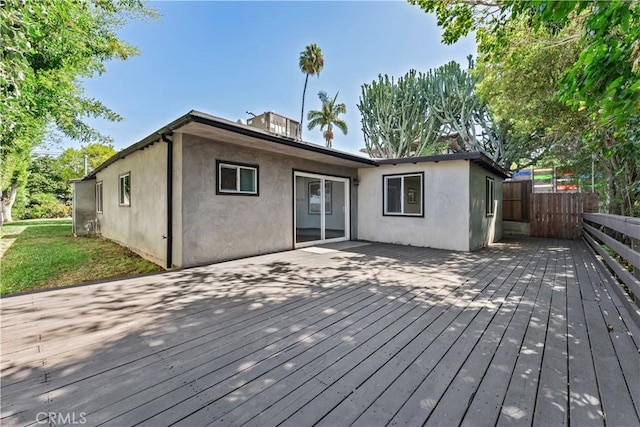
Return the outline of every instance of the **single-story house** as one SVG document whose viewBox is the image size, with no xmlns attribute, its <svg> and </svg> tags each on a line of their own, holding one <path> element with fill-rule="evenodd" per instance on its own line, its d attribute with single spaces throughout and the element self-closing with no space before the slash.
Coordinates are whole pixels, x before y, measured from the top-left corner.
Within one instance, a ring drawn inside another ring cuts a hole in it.
<svg viewBox="0 0 640 427">
<path fill-rule="evenodd" d="M 463 153 L 404 159 L 374 160 L 305 142 L 199 112 L 191 111 L 109 159 L 83 179 L 74 182 L 73 220 L 74 234 L 79 236 L 95 233 L 114 241 L 167 268 L 185 267 L 291 249 L 314 244 L 357 239 L 466 251 L 480 248 L 500 239 L 502 234 L 501 183 L 509 174 L 482 153 Z"/>
</svg>

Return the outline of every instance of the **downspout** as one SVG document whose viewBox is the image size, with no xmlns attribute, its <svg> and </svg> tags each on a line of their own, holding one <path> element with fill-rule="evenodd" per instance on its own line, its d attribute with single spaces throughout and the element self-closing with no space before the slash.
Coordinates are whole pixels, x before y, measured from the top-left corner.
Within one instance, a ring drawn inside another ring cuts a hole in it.
<svg viewBox="0 0 640 427">
<path fill-rule="evenodd" d="M 172 223 L 173 211 L 173 140 L 168 138 L 166 134 L 162 133 L 161 138 L 162 141 L 167 143 L 167 192 L 166 190 L 167 198 L 167 225 L 166 238 L 167 242 L 166 257 L 166 268 L 169 269 L 173 268 L 172 261 L 173 229 Z"/>
</svg>

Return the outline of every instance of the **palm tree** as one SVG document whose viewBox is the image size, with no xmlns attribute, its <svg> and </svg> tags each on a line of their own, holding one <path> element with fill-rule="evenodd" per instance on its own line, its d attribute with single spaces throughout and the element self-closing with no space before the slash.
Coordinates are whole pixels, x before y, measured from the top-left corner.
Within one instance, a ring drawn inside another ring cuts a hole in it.
<svg viewBox="0 0 640 427">
<path fill-rule="evenodd" d="M 323 104 L 321 110 L 310 110 L 307 117 L 309 121 L 308 129 L 311 130 L 317 126 L 320 126 L 320 131 L 324 130 L 323 135 L 325 138 L 327 147 L 331 149 L 334 136 L 334 134 L 332 130 L 334 125 L 342 131 L 346 135 L 348 131 L 346 122 L 339 117 L 340 114 L 346 113 L 346 107 L 344 103 L 337 103 L 338 92 L 332 99 L 328 97 L 327 92 L 321 91 L 317 94 Z"/>
<path fill-rule="evenodd" d="M 305 47 L 305 50 L 300 53 L 299 62 L 299 66 L 302 72 L 306 74 L 305 82 L 303 91 L 301 117 L 299 128 L 299 139 L 302 139 L 302 131 L 304 116 L 304 106 L 307 84 L 309 75 L 315 75 L 319 76 L 324 64 L 324 58 L 321 49 L 314 43 Z"/>
</svg>

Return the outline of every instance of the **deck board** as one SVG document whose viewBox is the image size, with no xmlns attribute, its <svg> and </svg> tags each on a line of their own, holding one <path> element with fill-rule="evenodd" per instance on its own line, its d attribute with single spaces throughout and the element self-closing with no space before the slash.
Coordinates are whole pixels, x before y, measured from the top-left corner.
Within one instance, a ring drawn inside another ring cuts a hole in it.
<svg viewBox="0 0 640 427">
<path fill-rule="evenodd" d="M 595 371 L 603 408 L 604 418 L 607 425 L 640 425 L 640 418 L 628 387 L 631 381 L 636 386 L 640 381 L 640 356 L 637 349 L 631 354 L 624 353 L 618 354 L 612 341 L 625 340 L 629 339 L 628 335 L 622 329 L 615 333 L 615 327 L 623 329 L 623 324 L 619 322 L 610 299 L 595 268 L 592 258 L 588 257 L 587 252 L 579 249 L 578 278 L 582 273 L 584 280 L 578 280 L 584 296 L 583 303 L 588 330 L 591 340 L 597 342 L 597 351 L 592 352 L 594 361 Z M 636 365 L 634 369 L 625 373 L 620 360 L 621 356 Z M 609 326 L 613 326 L 613 331 L 609 331 Z"/>
<path fill-rule="evenodd" d="M 452 320 L 461 307 L 466 306 L 465 301 L 471 301 L 479 290 L 488 288 L 494 277 L 492 272 L 504 270 L 505 264 L 501 262 L 482 266 L 467 283 L 476 292 L 461 291 L 444 299 L 421 317 L 411 319 L 410 323 L 394 323 L 394 328 L 388 333 L 377 337 L 373 340 L 367 342 L 355 352 L 340 360 L 339 364 L 326 366 L 318 377 L 313 377 L 320 383 L 319 387 L 313 381 L 285 397 L 262 413 L 258 418 L 251 421 L 250 425 L 276 425 L 302 410 L 308 413 L 309 409 L 304 407 L 311 402 L 323 402 L 327 394 L 320 395 L 330 386 L 343 392 L 340 396 L 356 387 L 343 386 L 354 374 L 344 379 L 352 369 L 358 373 L 376 364 L 371 361 L 377 359 L 383 362 L 392 354 L 416 336 L 416 331 L 426 330 L 428 326 L 442 324 L 441 316 Z M 364 367 L 358 365 L 368 362 Z M 329 398 L 336 399 L 330 393 Z M 434 326 L 433 331 L 439 330 Z M 399 325 L 403 329 L 396 329 Z"/>
<path fill-rule="evenodd" d="M 482 337 L 489 328 L 501 323 L 501 317 L 506 315 L 506 311 L 499 311 L 497 301 L 501 301 L 508 296 L 519 298 L 525 286 L 517 287 L 518 291 L 514 294 L 510 294 L 518 282 L 517 279 L 510 282 L 505 282 L 500 291 L 480 306 L 478 316 L 466 328 L 460 338 L 450 345 L 445 355 L 433 365 L 427 364 L 428 369 L 422 373 L 423 380 L 406 401 L 402 403 L 402 407 L 396 412 L 390 422 L 394 425 L 421 425 L 428 420 L 434 411 L 445 410 L 452 405 L 459 405 L 459 401 L 453 402 L 442 398 L 448 391 L 454 391 L 450 386 L 475 348 L 480 344 Z M 483 368 L 477 367 L 479 373 Z"/>
<path fill-rule="evenodd" d="M 567 267 L 563 251 L 561 251 L 556 254 L 553 282 L 551 286 L 551 295 L 550 308 L 537 392 L 535 408 L 533 415 L 533 425 L 542 427 L 551 426 L 563 426 L 568 424 L 568 392 L 567 313 L 567 279 L 566 275 Z"/>
<path fill-rule="evenodd" d="M 576 272 L 577 267 L 571 258 L 568 259 L 567 280 L 567 320 L 569 353 L 568 366 L 570 388 L 569 417 L 574 425 L 604 426 L 604 421 L 592 353 L 588 351 L 591 347 L 582 301 L 583 297 Z M 576 250 L 575 245 L 571 244 L 572 250 Z"/>
<path fill-rule="evenodd" d="M 124 417 L 108 421 L 115 423 L 128 425 L 145 421 L 152 425 L 157 425 L 159 421 L 147 415 L 157 413 L 157 418 L 168 423 L 178 421 L 182 416 L 196 411 L 211 400 L 211 393 L 232 393 L 242 380 L 238 379 L 238 374 L 242 373 L 253 377 L 257 377 L 270 371 L 290 355 L 303 351 L 307 342 L 318 343 L 324 334 L 331 334 L 356 322 L 384 303 L 384 296 L 369 296 L 355 304 L 342 308 L 337 306 L 337 310 L 343 313 L 343 317 L 328 315 L 318 322 L 306 327 L 299 323 L 300 330 L 288 335 L 288 339 L 273 342 L 269 339 L 254 346 L 242 348 L 243 357 L 235 359 L 220 367 L 224 362 L 216 363 L 211 367 L 209 363 L 201 369 L 188 371 L 188 379 L 196 378 L 199 392 L 186 395 L 181 389 L 173 389 L 159 399 L 139 405 Z M 148 393 L 136 395 L 144 402 L 149 398 Z M 132 405 L 132 399 L 128 398 L 125 404 Z M 157 408 L 157 411 L 150 411 L 149 407 Z M 251 351 L 260 345 L 259 351 Z"/>
<path fill-rule="evenodd" d="M 531 257 L 529 264 L 521 279 L 527 286 L 527 290 L 514 309 L 513 317 L 495 353 L 487 370 L 481 378 L 480 383 L 471 398 L 462 419 L 462 425 L 466 426 L 483 425 L 495 425 L 499 415 L 507 390 L 512 373 L 524 339 L 526 329 L 530 321 L 533 309 L 537 305 L 542 276 L 546 267 L 548 255 L 541 251 Z"/>
<path fill-rule="evenodd" d="M 291 304 L 282 305 L 276 308 L 279 312 L 286 309 L 286 314 L 273 318 L 273 310 L 268 310 L 264 313 L 257 313 L 236 314 L 237 318 L 231 318 L 225 321 L 225 317 L 221 316 L 219 321 L 202 328 L 185 328 L 186 330 L 164 332 L 154 335 L 154 341 L 163 343 L 150 348 L 146 347 L 140 352 L 122 352 L 122 358 L 115 357 L 111 354 L 92 358 L 90 364 L 98 367 L 103 371 L 111 370 L 110 375 L 105 378 L 106 382 L 117 376 L 130 373 L 155 361 L 148 357 L 163 351 L 163 357 L 174 357 L 192 348 L 205 345 L 215 341 L 217 347 L 224 340 L 231 338 L 239 340 L 268 327 L 274 327 L 277 322 L 287 321 L 294 322 L 300 315 L 304 316 L 315 307 L 330 304 L 336 304 L 339 298 L 353 294 L 357 291 L 352 288 L 347 288 L 332 292 L 328 292 L 314 300 L 300 299 Z M 75 380 L 80 379 L 82 374 L 60 377 L 49 382 L 49 386 L 60 387 Z M 135 343 L 137 337 L 127 337 L 119 342 L 119 347 L 127 349 L 129 345 Z M 197 317 L 189 319 L 189 325 L 200 326 L 202 321 Z M 10 383 L 2 390 L 6 393 L 11 393 L 19 387 L 13 387 Z M 51 357 L 47 360 L 52 363 L 56 361 L 55 357 Z M 75 342 L 71 336 L 69 343 Z M 51 376 L 56 376 L 54 371 Z"/>
<path fill-rule="evenodd" d="M 531 425 L 533 421 L 533 412 L 535 408 L 540 373 L 542 366 L 545 339 L 547 333 L 557 254 L 553 249 L 547 249 L 548 255 L 540 283 L 540 289 L 533 313 L 526 328 L 524 340 L 520 348 L 516 363 L 513 369 L 501 411 L 497 422 L 497 426 L 514 425 Z M 550 241 L 552 247 L 556 246 L 555 242 Z"/>
<path fill-rule="evenodd" d="M 467 326 L 474 327 L 477 323 L 470 325 L 464 321 L 446 332 L 452 337 L 441 336 L 440 341 L 428 346 L 422 354 L 408 366 L 406 370 L 388 387 L 382 391 L 381 396 L 371 403 L 357 420 L 355 425 L 370 425 L 378 420 L 390 420 L 395 413 L 418 387 L 421 381 L 441 360 L 453 342 L 457 342 Z M 525 268 L 526 260 L 522 259 L 519 265 L 513 269 L 509 268 L 510 276 L 514 279 L 520 275 L 519 268 Z M 514 284 L 513 280 L 505 285 Z"/>
<path fill-rule="evenodd" d="M 639 425 L 640 382 L 637 328 L 615 294 L 608 291 L 609 279 L 582 241 L 525 239 L 509 240 L 477 252 L 465 253 L 383 244 L 338 245 L 304 249 L 146 277 L 0 299 L 2 322 L 2 388 L 0 421 L 4 425 L 35 425 L 38 412 L 84 414 L 87 425 L 215 425 L 219 426 L 450 425 Z"/>
</svg>

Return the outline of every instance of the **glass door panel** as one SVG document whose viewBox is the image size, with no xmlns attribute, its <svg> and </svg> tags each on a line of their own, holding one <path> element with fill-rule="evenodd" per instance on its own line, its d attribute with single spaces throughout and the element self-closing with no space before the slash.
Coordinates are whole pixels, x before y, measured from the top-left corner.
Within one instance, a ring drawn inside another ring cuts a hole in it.
<svg viewBox="0 0 640 427">
<path fill-rule="evenodd" d="M 346 237 L 346 216 L 347 212 L 346 199 L 346 187 L 345 182 L 329 179 L 325 179 L 325 222 L 325 239 L 327 240 Z"/>
<path fill-rule="evenodd" d="M 295 245 L 310 245 L 327 241 L 334 241 L 347 240 L 349 236 L 349 180 L 344 178 L 338 178 L 295 171 L 294 175 L 295 211 Z"/>
<path fill-rule="evenodd" d="M 322 194 L 321 179 L 304 176 L 295 176 L 296 206 L 296 243 L 301 243 L 315 241 L 319 241 L 323 239 L 322 232 L 322 223 L 321 206 L 320 202 Z"/>
</svg>

